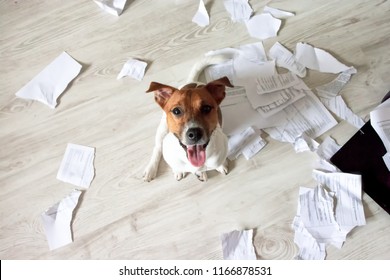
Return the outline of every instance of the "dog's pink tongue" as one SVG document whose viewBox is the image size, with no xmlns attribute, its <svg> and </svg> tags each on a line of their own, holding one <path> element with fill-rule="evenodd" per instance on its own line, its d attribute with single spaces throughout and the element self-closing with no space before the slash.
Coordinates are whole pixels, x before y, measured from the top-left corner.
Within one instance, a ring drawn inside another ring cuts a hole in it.
<svg viewBox="0 0 390 280">
<path fill-rule="evenodd" d="M 196 167 L 200 167 L 204 165 L 206 157 L 205 149 L 203 146 L 205 145 L 188 145 L 187 148 L 187 156 L 191 164 Z"/>
</svg>

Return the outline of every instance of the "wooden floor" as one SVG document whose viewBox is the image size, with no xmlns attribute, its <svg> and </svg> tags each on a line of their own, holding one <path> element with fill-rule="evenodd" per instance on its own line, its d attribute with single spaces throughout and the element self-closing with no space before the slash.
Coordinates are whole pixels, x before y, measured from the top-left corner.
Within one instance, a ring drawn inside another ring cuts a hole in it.
<svg viewBox="0 0 390 280">
<path fill-rule="evenodd" d="M 237 229 L 256 229 L 254 241 L 259 259 L 292 259 L 298 250 L 293 241 L 292 221 L 296 212 L 299 186 L 316 186 L 311 176 L 316 155 L 310 152 L 296 154 L 291 145 L 266 138 L 269 143 L 264 150 L 248 161 L 242 158 L 230 163 L 231 172 L 226 176 L 210 172 L 208 182 L 202 184 L 192 175 L 177 183 L 166 163 L 162 163 L 157 179 L 149 183 L 142 182 L 142 174 L 151 154 L 155 132 L 161 116 L 161 109 L 145 91 L 152 80 L 178 87 L 183 84 L 193 64 L 207 51 L 225 47 L 233 47 L 259 41 L 248 35 L 245 25 L 232 22 L 221 1 L 205 1 L 211 24 L 203 29 L 191 22 L 199 1 L 173 0 L 161 1 L 129 0 L 122 15 L 117 17 L 104 12 L 92 0 L 46 1 L 2 1 L 0 5 L 0 90 L 0 259 L 222 259 L 220 234 Z M 345 64 L 355 66 L 358 72 L 342 92 L 344 99 L 354 112 L 364 119 L 390 89 L 390 2 L 382 0 L 361 1 L 284 0 L 271 2 L 270 6 L 294 12 L 297 16 L 285 20 L 277 37 L 263 41 L 266 51 L 277 41 L 293 50 L 297 42 L 305 42 L 328 51 Z M 74 243 L 53 251 L 49 250 L 40 216 L 43 211 L 69 194 L 74 187 L 55 178 L 68 142 L 96 148 L 95 167 L 97 176 L 82 197 L 72 223 Z M 390 259 L 390 217 L 368 195 L 363 195 L 367 226 L 354 228 L 341 250 L 328 246 L 326 259 Z M 83 65 L 81 73 L 69 86 L 54 110 L 38 102 L 16 98 L 14 94 L 64 50 Z M 115 79 L 128 58 L 138 58 L 149 63 L 142 82 L 129 78 Z M 328 134 L 342 145 L 358 130 L 342 120 L 337 126 L 317 139 L 320 143 Z M 311 87 L 330 81 L 335 75 L 310 72 L 304 81 Z M 249 1 L 257 15 L 268 1 Z"/>
</svg>

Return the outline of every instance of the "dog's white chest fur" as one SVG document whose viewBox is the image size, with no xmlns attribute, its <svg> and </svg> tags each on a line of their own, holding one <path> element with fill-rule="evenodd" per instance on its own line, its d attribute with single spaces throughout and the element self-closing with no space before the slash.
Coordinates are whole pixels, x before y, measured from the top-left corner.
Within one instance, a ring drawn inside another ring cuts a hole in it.
<svg viewBox="0 0 390 280">
<path fill-rule="evenodd" d="M 221 127 L 219 125 L 213 132 L 210 138 L 210 140 L 206 148 L 206 159 L 205 164 L 201 167 L 196 167 L 191 164 L 188 159 L 185 151 L 179 142 L 178 138 L 173 134 L 169 133 L 164 137 L 162 150 L 164 159 L 172 169 L 176 172 L 181 172 L 183 173 L 188 172 L 192 173 L 203 172 L 209 170 L 214 170 L 223 165 L 226 159 L 228 150 L 228 141 L 226 135 L 222 131 Z"/>
</svg>

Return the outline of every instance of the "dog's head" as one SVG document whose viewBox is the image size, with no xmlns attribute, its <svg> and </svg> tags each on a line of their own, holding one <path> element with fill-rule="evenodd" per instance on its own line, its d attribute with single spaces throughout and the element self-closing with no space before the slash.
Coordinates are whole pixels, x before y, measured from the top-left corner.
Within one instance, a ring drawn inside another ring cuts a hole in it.
<svg viewBox="0 0 390 280">
<path fill-rule="evenodd" d="M 190 84 L 180 89 L 154 82 L 151 83 L 147 92 L 154 92 L 155 100 L 165 112 L 167 117 L 168 130 L 175 135 L 184 149 L 191 164 L 197 167 L 202 166 L 206 159 L 206 149 L 212 133 L 219 123 L 219 105 L 225 97 L 225 86 L 233 87 L 227 77 L 223 78 L 213 81 L 205 85 L 197 86 L 194 84 Z"/>
</svg>

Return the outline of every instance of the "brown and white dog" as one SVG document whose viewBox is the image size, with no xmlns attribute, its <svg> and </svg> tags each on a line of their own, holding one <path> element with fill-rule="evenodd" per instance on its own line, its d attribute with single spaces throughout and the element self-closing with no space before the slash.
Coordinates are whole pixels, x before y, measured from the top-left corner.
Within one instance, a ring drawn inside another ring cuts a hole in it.
<svg viewBox="0 0 390 280">
<path fill-rule="evenodd" d="M 216 170 L 224 174 L 228 174 L 228 168 L 226 159 L 228 150 L 227 138 L 223 132 L 221 126 L 222 118 L 219 106 L 225 96 L 225 86 L 233 87 L 227 77 L 224 77 L 204 85 L 198 85 L 195 83 L 191 83 L 179 89 L 163 84 L 152 82 L 147 92 L 154 92 L 155 101 L 160 105 L 164 112 L 156 134 L 155 145 L 150 162 L 146 168 L 144 174 L 144 181 L 150 181 L 156 177 L 161 154 L 172 169 L 176 180 L 181 180 L 188 173 L 194 173 L 202 182 L 207 180 L 207 170 Z M 205 67 L 208 63 L 203 62 L 201 67 L 197 66 L 191 75 L 197 78 L 197 73 Z"/>
</svg>

